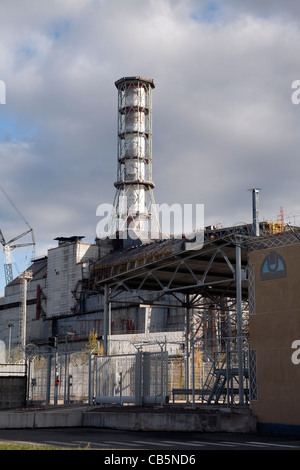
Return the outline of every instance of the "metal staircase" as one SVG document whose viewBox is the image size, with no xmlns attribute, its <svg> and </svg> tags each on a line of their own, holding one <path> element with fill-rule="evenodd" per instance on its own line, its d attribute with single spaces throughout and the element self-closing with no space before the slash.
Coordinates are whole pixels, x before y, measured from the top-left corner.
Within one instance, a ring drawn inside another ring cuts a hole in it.
<svg viewBox="0 0 300 470">
<path fill-rule="evenodd" d="M 228 359 L 224 353 L 224 357 L 220 360 L 215 359 L 208 374 L 203 387 L 200 392 L 199 400 L 200 398 L 203 403 L 212 404 L 229 403 L 234 401 L 234 396 L 238 395 L 239 391 L 238 382 L 238 367 L 228 367 Z M 243 368 L 243 379 L 248 381 L 248 368 Z M 244 390 L 246 401 L 248 401 L 248 387 L 246 386 Z"/>
</svg>

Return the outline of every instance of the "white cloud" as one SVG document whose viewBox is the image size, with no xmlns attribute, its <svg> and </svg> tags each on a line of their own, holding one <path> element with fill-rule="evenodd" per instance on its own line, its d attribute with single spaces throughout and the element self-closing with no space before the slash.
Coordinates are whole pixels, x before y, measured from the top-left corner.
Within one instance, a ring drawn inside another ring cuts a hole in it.
<svg viewBox="0 0 300 470">
<path fill-rule="evenodd" d="M 251 198 L 246 189 L 257 186 L 262 187 L 261 200 L 264 215 L 279 213 L 280 205 L 289 213 L 297 210 L 299 167 L 298 159 L 300 107 L 291 104 L 291 82 L 300 78 L 298 63 L 300 38 L 299 22 L 300 12 L 295 2 L 283 2 L 152 0 L 146 3 L 139 0 L 53 0 L 47 3 L 36 0 L 24 0 L 22 4 L 17 0 L 5 1 L 0 2 L 1 60 L 0 79 L 5 81 L 7 88 L 7 104 L 0 107 L 0 123 L 9 122 L 1 136 L 0 149 L 2 172 L 0 182 L 26 214 L 35 230 L 38 244 L 44 247 L 52 236 L 80 234 L 92 239 L 97 228 L 96 208 L 101 203 L 113 201 L 117 164 L 117 92 L 113 82 L 126 75 L 142 75 L 154 79 L 156 86 L 153 93 L 153 177 L 156 184 L 155 197 L 157 203 L 204 203 L 207 224 L 222 220 L 225 225 L 251 218 Z"/>
</svg>

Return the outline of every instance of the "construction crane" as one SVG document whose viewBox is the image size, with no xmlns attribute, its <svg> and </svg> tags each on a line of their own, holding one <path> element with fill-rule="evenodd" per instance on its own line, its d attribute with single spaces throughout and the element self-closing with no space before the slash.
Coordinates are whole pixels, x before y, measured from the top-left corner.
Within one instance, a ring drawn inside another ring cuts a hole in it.
<svg viewBox="0 0 300 470">
<path fill-rule="evenodd" d="M 21 247 L 29 246 L 33 246 L 33 254 L 35 249 L 35 242 L 34 233 L 32 228 L 23 216 L 22 214 L 15 204 L 8 195 L 2 186 L 0 184 L 0 189 L 3 193 L 12 206 L 20 216 L 28 227 L 28 230 L 8 241 L 6 241 L 2 231 L 0 228 L 0 242 L 3 246 L 4 266 L 5 282 L 7 286 L 13 279 L 13 274 L 11 258 L 11 250 Z M 31 232 L 32 242 L 14 244 L 16 241 L 25 236 Z M 34 253 L 32 257 L 34 258 Z"/>
</svg>

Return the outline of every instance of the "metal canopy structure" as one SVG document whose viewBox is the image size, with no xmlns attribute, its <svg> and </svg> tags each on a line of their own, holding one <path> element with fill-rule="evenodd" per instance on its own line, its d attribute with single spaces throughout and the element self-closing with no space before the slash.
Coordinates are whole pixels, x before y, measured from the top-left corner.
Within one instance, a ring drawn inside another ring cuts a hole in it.
<svg viewBox="0 0 300 470">
<path fill-rule="evenodd" d="M 247 300 L 248 293 L 246 276 L 247 264 L 247 256 L 245 240 L 253 236 L 253 225 L 241 226 L 205 231 L 203 247 L 198 249 L 186 249 L 187 242 L 186 238 L 157 241 L 148 244 L 137 246 L 121 251 L 116 251 L 109 254 L 97 262 L 95 266 L 96 285 L 100 288 L 106 285 L 110 287 L 110 298 L 122 297 L 122 293 L 130 294 L 134 297 L 143 298 L 142 292 L 151 292 L 153 301 L 161 299 L 163 295 L 190 294 L 195 295 L 200 294 L 213 299 L 224 297 L 236 297 L 236 246 L 241 247 L 241 291 L 242 299 Z"/>
<path fill-rule="evenodd" d="M 190 325 L 190 311 L 202 302 L 202 298 L 209 298 L 216 304 L 223 303 L 225 299 L 233 299 L 237 327 L 236 334 L 238 354 L 239 400 L 243 404 L 242 300 L 248 300 L 247 274 L 247 248 L 246 241 L 253 238 L 253 224 L 213 230 L 206 230 L 203 235 L 203 246 L 195 246 L 185 238 L 156 241 L 151 243 L 132 247 L 125 250 L 114 251 L 98 261 L 94 267 L 95 284 L 99 290 L 104 292 L 104 355 L 107 351 L 107 344 L 109 316 L 109 303 L 114 302 L 135 301 L 140 304 L 146 303 L 154 306 L 164 301 L 165 297 L 174 297 L 186 310 L 186 353 L 188 359 L 191 350 Z M 187 359 L 186 382 L 188 388 L 189 382 L 189 372 Z"/>
</svg>

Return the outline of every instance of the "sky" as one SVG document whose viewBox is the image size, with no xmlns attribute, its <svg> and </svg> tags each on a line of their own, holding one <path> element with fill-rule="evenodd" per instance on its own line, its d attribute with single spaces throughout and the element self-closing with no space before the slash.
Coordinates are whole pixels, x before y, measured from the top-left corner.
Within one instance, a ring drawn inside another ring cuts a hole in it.
<svg viewBox="0 0 300 470">
<path fill-rule="evenodd" d="M 0 183 L 24 217 L 17 213 L 7 199 L 0 193 L 0 227 L 7 241 L 28 229 L 24 220 L 33 228 L 36 242 L 35 256 L 47 255 L 47 249 L 56 245 L 54 238 L 61 236 L 85 236 L 85 241 L 94 242 L 98 220 L 95 212 L 100 204 L 113 203 L 117 173 L 117 91 L 114 81 L 126 76 L 143 76 L 154 80 L 153 101 L 153 165 L 154 195 L 156 204 L 204 204 L 205 225 L 221 224 L 227 226 L 251 221 L 251 188 L 260 188 L 260 218 L 275 221 L 283 206 L 286 222 L 300 224 L 299 184 L 300 106 L 292 102 L 292 83 L 300 78 L 300 3 L 296 0 L 100 0 L 0 0 L 0 79 L 6 84 L 6 103 L 0 105 L 0 154 L 1 164 Z M 21 271 L 30 258 L 30 248 L 13 250 Z M 0 266 L 0 291 L 2 271 Z"/>
</svg>

